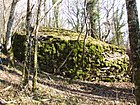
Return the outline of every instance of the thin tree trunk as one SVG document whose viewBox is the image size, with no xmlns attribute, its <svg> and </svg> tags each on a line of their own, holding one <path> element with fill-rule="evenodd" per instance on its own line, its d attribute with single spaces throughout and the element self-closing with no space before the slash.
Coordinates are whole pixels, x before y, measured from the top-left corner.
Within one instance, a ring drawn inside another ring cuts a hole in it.
<svg viewBox="0 0 140 105">
<path fill-rule="evenodd" d="M 99 33 L 98 39 L 101 40 L 102 40 L 101 35 L 101 25 L 100 12 L 100 0 L 98 0 L 97 5 L 98 3 L 97 7 L 98 19 L 97 23 L 98 21 L 98 35 Z"/>
<path fill-rule="evenodd" d="M 26 45 L 25 52 L 25 57 L 24 68 L 22 73 L 22 77 L 23 81 L 21 82 L 23 82 L 23 86 L 26 86 L 28 84 L 29 80 L 29 73 L 31 64 L 29 63 L 31 63 L 30 56 L 30 49 L 31 51 L 30 46 L 31 48 L 30 43 L 31 43 L 30 40 L 32 31 L 31 24 L 31 19 L 32 15 L 31 10 L 31 5 L 30 7 L 31 3 L 31 0 L 28 0 L 27 3 L 27 8 L 26 23 L 26 38 L 25 47 Z"/>
<path fill-rule="evenodd" d="M 3 0 L 3 32 L 1 33 L 4 33 L 3 36 L 1 36 L 2 39 L 1 40 L 4 44 L 5 41 L 5 37 L 6 25 L 5 27 L 6 21 L 6 13 L 5 15 L 6 10 L 5 1 Z"/>
<path fill-rule="evenodd" d="M 59 26 L 59 18 L 58 20 L 59 16 L 59 6 L 60 2 L 58 5 L 54 7 L 54 18 L 55 22 L 54 20 L 54 25 L 57 29 Z M 56 0 L 52 0 L 53 6 L 56 2 Z"/>
<path fill-rule="evenodd" d="M 78 0 L 77 2 L 76 5 L 77 13 L 76 11 L 76 16 L 77 24 L 75 28 L 76 28 L 76 32 L 80 32 L 79 29 L 80 23 L 79 16 L 80 12 L 78 4 Z"/>
<path fill-rule="evenodd" d="M 139 26 L 138 15 L 136 3 L 136 0 L 126 0 L 126 4 L 128 19 L 129 36 L 130 44 L 131 51 L 132 55 L 131 56 L 132 60 L 131 58 L 133 65 L 132 63 L 133 67 L 132 69 L 135 71 L 134 77 L 135 87 L 136 85 L 135 93 L 134 93 L 136 97 L 137 105 L 140 105 L 140 39 Z"/>
<path fill-rule="evenodd" d="M 44 0 L 44 16 L 46 11 L 46 0 Z M 44 26 L 46 26 L 47 21 L 47 17 L 45 16 L 44 19 Z"/>
<path fill-rule="evenodd" d="M 87 0 L 85 0 L 84 3 L 84 9 L 85 7 L 84 11 L 85 23 L 86 31 L 83 44 L 83 48 L 82 61 L 82 69 L 84 69 L 84 61 L 86 48 L 86 43 L 88 36 L 88 29 L 87 18 L 87 14 L 86 7 L 87 9 L 86 5 L 87 7 L 86 3 L 87 5 Z"/>
<path fill-rule="evenodd" d="M 37 76 L 38 62 L 37 56 L 38 44 L 38 34 L 39 24 L 40 12 L 42 0 L 38 0 L 39 6 L 38 4 L 37 17 L 36 22 L 35 35 L 35 45 L 34 58 L 34 67 L 33 80 L 33 90 L 32 88 L 33 92 L 36 90 L 37 86 Z"/>
</svg>

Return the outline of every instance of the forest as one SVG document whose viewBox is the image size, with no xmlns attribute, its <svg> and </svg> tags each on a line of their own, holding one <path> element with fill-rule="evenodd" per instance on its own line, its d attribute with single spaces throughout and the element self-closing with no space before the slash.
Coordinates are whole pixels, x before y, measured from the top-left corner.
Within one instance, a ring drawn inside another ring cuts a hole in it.
<svg viewBox="0 0 140 105">
<path fill-rule="evenodd" d="M 137 5 L 138 0 L 0 0 L 0 78 L 0 105 L 140 105 L 140 33 L 138 12 Z"/>
</svg>

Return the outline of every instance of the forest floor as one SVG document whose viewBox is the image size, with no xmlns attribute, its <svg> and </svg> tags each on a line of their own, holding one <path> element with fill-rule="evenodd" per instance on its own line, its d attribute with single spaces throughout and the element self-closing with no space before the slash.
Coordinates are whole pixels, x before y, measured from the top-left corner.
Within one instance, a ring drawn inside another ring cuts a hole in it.
<svg viewBox="0 0 140 105">
<path fill-rule="evenodd" d="M 35 93 L 31 93 L 31 90 L 21 89 L 21 81 L 22 75 L 21 71 L 14 68 L 8 68 L 8 67 L 4 65 L 0 65 L 0 105 L 2 105 L 2 103 L 8 103 L 4 105 L 136 105 L 135 102 L 135 98 L 133 92 L 134 84 L 125 82 L 89 82 L 85 81 L 75 80 L 73 82 L 69 83 L 69 79 L 64 78 L 60 76 L 53 75 L 44 73 L 43 72 L 39 73 L 38 82 L 38 89 Z M 30 80 L 29 87 L 31 87 L 31 80 Z M 32 79 L 32 75 L 31 77 L 30 79 Z"/>
</svg>

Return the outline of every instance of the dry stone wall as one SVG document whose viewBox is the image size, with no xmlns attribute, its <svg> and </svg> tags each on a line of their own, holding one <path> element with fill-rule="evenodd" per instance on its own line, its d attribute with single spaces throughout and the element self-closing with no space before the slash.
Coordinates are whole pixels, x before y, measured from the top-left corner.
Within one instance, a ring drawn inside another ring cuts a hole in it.
<svg viewBox="0 0 140 105">
<path fill-rule="evenodd" d="M 76 38 L 74 39 L 71 34 L 73 34 L 73 32 L 69 32 L 69 35 L 67 31 L 64 34 L 63 30 L 51 30 L 50 32 L 52 33 L 46 33 L 50 31 L 49 30 L 49 29 L 45 31 L 45 29 L 40 31 L 39 41 L 38 46 L 38 56 L 39 70 L 43 70 L 43 71 L 55 74 L 65 76 L 63 77 L 68 77 L 72 79 L 77 79 L 93 81 L 123 81 L 130 81 L 131 77 L 131 73 L 128 69 L 129 62 L 128 61 L 129 59 L 125 52 L 125 50 L 123 47 L 119 47 L 99 41 L 92 38 L 89 38 L 87 41 L 84 56 L 83 53 L 83 40 L 81 39 L 77 41 Z M 13 46 L 14 56 L 18 59 L 22 61 L 24 60 L 24 47 L 25 49 L 24 43 L 25 39 L 25 35 L 18 34 L 14 34 L 14 41 Z M 59 32 L 59 35 L 53 35 Z M 64 37 L 70 37 L 65 39 Z M 74 38 L 75 36 L 77 34 L 74 34 Z M 55 31 L 55 33 L 52 32 Z"/>
</svg>

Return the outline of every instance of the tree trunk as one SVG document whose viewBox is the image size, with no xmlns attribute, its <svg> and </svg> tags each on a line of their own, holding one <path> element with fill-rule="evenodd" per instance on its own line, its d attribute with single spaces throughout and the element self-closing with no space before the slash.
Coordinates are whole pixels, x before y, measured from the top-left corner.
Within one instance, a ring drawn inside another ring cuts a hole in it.
<svg viewBox="0 0 140 105">
<path fill-rule="evenodd" d="M 140 41 L 139 26 L 138 15 L 136 3 L 136 0 L 126 0 L 126 4 L 128 19 L 129 34 L 130 46 L 132 55 L 131 56 L 133 64 L 132 63 L 133 67 L 132 69 L 135 71 L 134 77 L 135 87 L 136 85 L 135 93 L 134 93 L 136 97 L 137 105 L 140 105 Z"/>
<path fill-rule="evenodd" d="M 58 20 L 59 16 L 59 6 L 60 2 L 58 5 L 54 7 L 54 18 L 55 22 L 54 20 L 54 25 L 57 29 L 59 26 L 59 18 Z M 56 0 L 52 0 L 53 6 L 56 2 Z"/>
<path fill-rule="evenodd" d="M 8 59 L 9 61 L 13 59 L 13 56 L 11 50 L 12 52 L 11 48 L 12 46 L 11 42 L 12 34 L 12 29 L 13 31 L 12 27 L 14 22 L 14 16 L 16 5 L 19 0 L 13 0 L 13 3 L 12 1 L 11 7 L 9 19 L 7 25 L 6 37 L 6 41 L 5 45 L 8 57 Z"/>
<path fill-rule="evenodd" d="M 46 11 L 46 0 L 44 0 L 44 16 Z M 44 26 L 46 26 L 47 21 L 47 17 L 45 16 L 44 19 Z"/>
<path fill-rule="evenodd" d="M 97 38 L 96 32 L 97 34 L 96 30 L 97 32 L 96 27 L 96 23 L 97 19 L 95 18 L 97 18 L 97 14 L 96 5 L 97 4 L 95 0 L 89 0 L 87 3 L 87 12 L 89 16 L 90 26 L 90 31 L 91 37 L 96 38 Z"/>
<path fill-rule="evenodd" d="M 24 68 L 22 73 L 22 77 L 23 81 L 21 82 L 23 82 L 23 86 L 26 86 L 28 84 L 29 80 L 29 72 L 31 68 L 30 69 L 31 63 L 30 55 L 31 47 L 31 36 L 32 32 L 31 21 L 32 16 L 31 9 L 31 5 L 30 7 L 31 3 L 31 0 L 28 0 L 27 3 L 27 8 L 26 23 L 26 38 L 25 47 L 26 45 L 25 50 L 25 57 Z"/>
<path fill-rule="evenodd" d="M 3 18 L 3 25 L 2 23 L 3 29 L 2 30 L 3 36 L 1 33 L 1 40 L 0 38 L 1 41 L 0 42 L 4 43 L 5 42 L 5 38 L 6 32 L 5 34 L 6 28 L 6 8 L 5 1 L 4 0 L 2 1 L 3 3 L 3 12 L 2 16 Z"/>
<path fill-rule="evenodd" d="M 40 13 L 42 0 L 38 0 L 39 6 L 38 4 L 37 17 L 36 22 L 35 35 L 35 45 L 34 58 L 34 67 L 33 80 L 33 90 L 32 88 L 33 92 L 36 90 L 37 86 L 37 76 L 38 62 L 37 56 L 38 44 L 38 35 L 39 23 Z"/>
<path fill-rule="evenodd" d="M 88 1 L 84 0 L 84 13 L 85 21 L 84 19 L 86 30 L 83 44 L 83 48 L 82 59 L 82 68 L 84 71 L 84 61 L 86 50 L 86 43 L 88 36 L 88 25 L 87 21 L 88 23 L 87 18 L 87 11 L 86 10 L 87 6 L 86 8 L 87 4 L 86 6 L 87 2 Z"/>
</svg>

